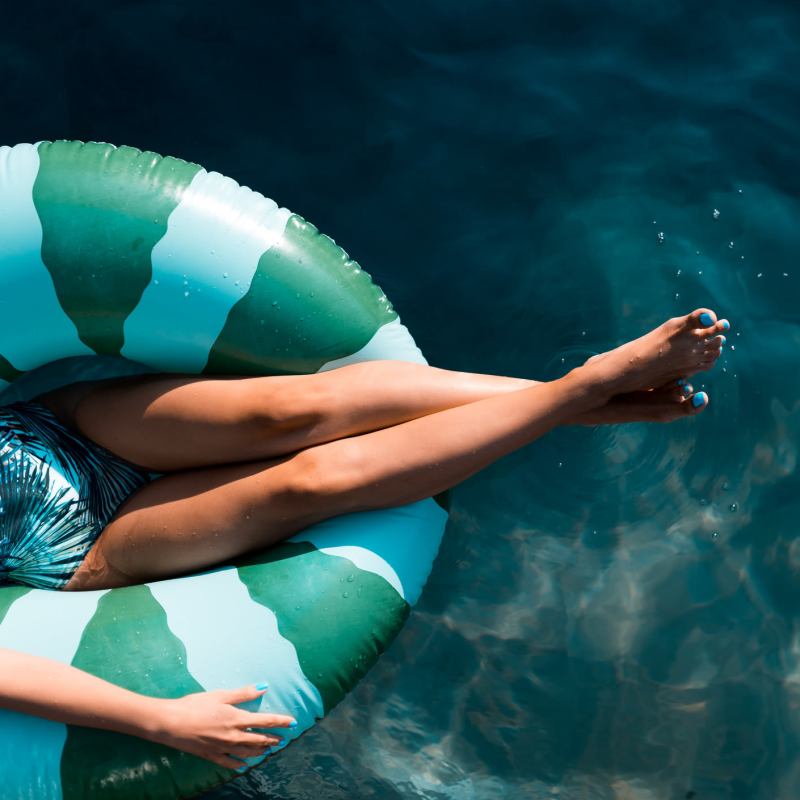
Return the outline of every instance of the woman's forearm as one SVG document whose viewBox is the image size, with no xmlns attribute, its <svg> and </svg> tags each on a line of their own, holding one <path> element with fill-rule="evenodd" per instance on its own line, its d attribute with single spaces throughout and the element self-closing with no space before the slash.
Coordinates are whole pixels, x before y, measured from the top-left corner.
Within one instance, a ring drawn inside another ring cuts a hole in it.
<svg viewBox="0 0 800 800">
<path fill-rule="evenodd" d="M 257 733 L 256 729 L 295 728 L 299 724 L 291 716 L 269 712 L 246 711 L 236 706 L 257 700 L 265 693 L 266 684 L 198 692 L 172 699 L 154 698 L 126 690 L 73 667 L 52 660 L 0 648 L 0 707 L 50 719 L 59 722 L 114 731 L 144 738 L 202 757 L 228 769 L 245 768 L 244 759 L 263 756 L 270 748 L 283 744 L 280 735 L 273 732 Z"/>
<path fill-rule="evenodd" d="M 147 738 L 153 737 L 158 732 L 161 710 L 158 699 L 135 693 L 114 685 L 80 670 L 53 660 L 0 648 L 0 707 L 47 718 L 59 722 L 111 730 Z"/>
</svg>

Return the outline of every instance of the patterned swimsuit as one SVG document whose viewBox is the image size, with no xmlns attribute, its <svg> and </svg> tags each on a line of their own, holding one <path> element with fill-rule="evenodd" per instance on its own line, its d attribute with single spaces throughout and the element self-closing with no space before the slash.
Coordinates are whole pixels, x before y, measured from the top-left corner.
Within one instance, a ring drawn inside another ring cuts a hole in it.
<svg viewBox="0 0 800 800">
<path fill-rule="evenodd" d="M 45 406 L 33 400 L 0 406 L 0 584 L 8 582 L 49 589 L 60 589 L 67 583 L 108 522 L 125 499 L 157 475 L 124 460 L 90 440 L 70 430 Z"/>
</svg>

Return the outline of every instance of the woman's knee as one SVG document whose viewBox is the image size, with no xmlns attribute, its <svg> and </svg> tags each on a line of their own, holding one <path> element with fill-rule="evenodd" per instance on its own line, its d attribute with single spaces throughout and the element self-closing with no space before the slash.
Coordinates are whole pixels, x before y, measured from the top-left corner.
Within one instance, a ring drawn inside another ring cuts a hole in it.
<svg viewBox="0 0 800 800">
<path fill-rule="evenodd" d="M 311 376 L 288 376 L 246 379 L 241 384 L 240 406 L 242 418 L 255 434 L 268 436 L 291 435 L 310 431 L 324 419 L 337 413 L 336 397 L 323 382 L 314 382 Z"/>
<path fill-rule="evenodd" d="M 368 473 L 361 444 L 355 439 L 342 439 L 309 448 L 300 452 L 292 458 L 294 475 L 290 481 L 290 493 L 310 506 L 336 509 L 340 513 L 357 509 L 361 505 L 368 478 Z"/>
</svg>

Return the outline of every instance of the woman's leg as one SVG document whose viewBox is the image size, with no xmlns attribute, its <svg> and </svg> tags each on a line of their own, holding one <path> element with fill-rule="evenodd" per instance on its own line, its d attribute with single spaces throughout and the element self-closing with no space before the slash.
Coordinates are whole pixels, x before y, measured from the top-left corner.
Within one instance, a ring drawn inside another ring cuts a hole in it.
<svg viewBox="0 0 800 800">
<path fill-rule="evenodd" d="M 606 403 L 610 396 L 634 390 L 638 382 L 663 384 L 686 372 L 690 359 L 696 358 L 694 343 L 681 338 L 683 334 L 676 319 L 665 333 L 654 332 L 570 373 L 563 378 L 422 416 L 394 426 L 317 445 L 280 460 L 202 469 L 166 476 L 140 490 L 122 505 L 66 588 L 87 589 L 134 583 L 207 567 L 246 552 L 273 544 L 321 520 L 345 513 L 403 504 L 434 495 L 463 481 L 497 459 L 529 443 L 555 427 Z"/>
<path fill-rule="evenodd" d="M 431 413 L 537 385 L 535 380 L 460 372 L 400 361 L 370 361 L 310 375 L 210 378 L 205 376 L 163 375 L 130 376 L 101 382 L 78 384 L 35 398 L 47 405 L 64 423 L 130 462 L 160 472 L 278 457 L 317 444 L 402 423 Z M 576 424 L 668 419 L 680 416 L 671 397 L 640 398 L 634 407 L 628 399 L 599 414 L 589 410 L 568 422 Z M 710 366 L 719 354 L 719 340 L 713 340 L 686 370 L 687 375 Z M 696 327 L 695 333 L 704 339 L 714 336 L 721 322 L 706 328 Z"/>
<path fill-rule="evenodd" d="M 358 363 L 311 375 L 250 377 L 216 377 L 175 374 L 137 375 L 69 387 L 35 398 L 49 407 L 65 424 L 127 460 L 153 470 L 164 472 L 277 457 L 320 443 L 397 424 L 436 411 L 533 385 L 535 381 L 452 371 L 408 362 L 383 360 Z"/>
</svg>

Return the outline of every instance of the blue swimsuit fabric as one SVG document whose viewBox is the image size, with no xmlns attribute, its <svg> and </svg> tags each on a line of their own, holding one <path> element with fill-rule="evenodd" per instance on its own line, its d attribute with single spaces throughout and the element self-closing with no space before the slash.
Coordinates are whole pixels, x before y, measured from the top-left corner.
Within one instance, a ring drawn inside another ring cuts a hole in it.
<svg viewBox="0 0 800 800">
<path fill-rule="evenodd" d="M 87 438 L 70 430 L 45 406 L 34 401 L 21 401 L 0 407 L 0 583 L 12 583 L 47 589 L 60 589 L 67 583 L 122 502 L 157 475 L 124 460 Z"/>
</svg>

